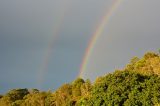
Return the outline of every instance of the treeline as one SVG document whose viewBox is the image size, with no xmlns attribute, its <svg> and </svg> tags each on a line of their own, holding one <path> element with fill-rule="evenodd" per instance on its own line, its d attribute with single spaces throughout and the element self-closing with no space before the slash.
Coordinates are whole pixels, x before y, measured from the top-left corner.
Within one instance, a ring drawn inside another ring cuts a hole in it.
<svg viewBox="0 0 160 106">
<path fill-rule="evenodd" d="M 71 83 L 65 84 L 63 85 L 58 89 L 54 92 L 48 91 L 42 92 L 36 89 L 30 89 L 32 90 L 26 89 L 14 89 L 5 94 L 0 96 L 0 106 L 73 106 L 77 105 L 78 101 L 83 97 L 88 97 L 90 94 L 92 86 L 89 80 L 84 81 L 83 79 L 79 78 L 77 79 Z"/>
<path fill-rule="evenodd" d="M 93 84 L 88 80 L 84 80 L 80 78 L 78 78 L 74 81 L 70 83 L 64 84 L 58 89 L 57 90 L 53 92 L 49 91 L 43 91 L 43 92 L 36 89 L 14 89 L 10 91 L 9 91 L 4 95 L 0 95 L 0 106 L 160 106 L 160 76 L 159 78 L 160 72 L 160 57 L 159 55 L 155 53 L 150 52 L 145 54 L 142 58 L 134 57 L 126 67 L 122 70 L 116 70 L 114 73 L 105 75 L 97 78 Z"/>
</svg>

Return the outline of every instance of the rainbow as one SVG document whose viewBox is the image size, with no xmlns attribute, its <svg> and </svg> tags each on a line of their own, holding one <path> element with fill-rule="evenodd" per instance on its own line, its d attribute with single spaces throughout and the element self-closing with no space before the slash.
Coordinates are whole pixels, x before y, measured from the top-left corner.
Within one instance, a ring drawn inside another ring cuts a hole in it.
<svg viewBox="0 0 160 106">
<path fill-rule="evenodd" d="M 44 55 L 44 59 L 41 65 L 39 70 L 38 71 L 37 82 L 37 86 L 39 89 L 43 87 L 42 86 L 44 82 L 45 79 L 44 79 L 47 72 L 46 71 L 48 70 L 48 66 L 50 59 L 51 56 L 53 52 L 51 51 L 53 51 L 53 47 L 56 40 L 63 24 L 65 17 L 65 16 L 70 8 L 69 8 L 72 4 L 71 5 L 71 0 L 63 0 L 63 5 L 61 9 L 60 14 L 57 20 L 57 21 L 54 26 L 56 27 L 53 29 L 52 36 L 49 38 L 46 50 Z"/>
<path fill-rule="evenodd" d="M 116 11 L 119 6 L 122 2 L 124 0 L 115 0 L 112 5 L 111 7 L 107 12 L 102 18 L 101 21 L 93 35 L 89 43 L 83 58 L 82 63 L 80 67 L 80 71 L 79 72 L 78 77 L 82 77 L 83 76 L 85 71 L 90 57 L 92 52 L 93 52 L 94 46 L 96 44 L 97 40 L 101 35 L 104 29 L 104 28 L 109 21 L 114 12 Z"/>
</svg>

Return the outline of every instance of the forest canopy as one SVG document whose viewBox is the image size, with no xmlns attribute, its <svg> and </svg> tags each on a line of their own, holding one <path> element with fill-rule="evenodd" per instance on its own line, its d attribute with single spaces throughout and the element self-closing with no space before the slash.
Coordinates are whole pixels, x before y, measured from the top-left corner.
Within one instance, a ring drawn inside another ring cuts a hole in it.
<svg viewBox="0 0 160 106">
<path fill-rule="evenodd" d="M 56 90 L 54 91 L 40 91 L 37 89 L 31 89 L 23 88 L 13 89 L 9 91 L 5 94 L 4 95 L 0 95 L 0 106 L 160 106 L 160 55 L 152 52 L 147 52 L 142 58 L 134 57 L 131 60 L 124 68 L 125 69 L 119 70 L 115 70 L 115 72 L 104 75 L 99 77 L 92 83 L 89 79 L 85 80 L 81 78 L 76 78 L 73 82 L 64 84 Z"/>
</svg>

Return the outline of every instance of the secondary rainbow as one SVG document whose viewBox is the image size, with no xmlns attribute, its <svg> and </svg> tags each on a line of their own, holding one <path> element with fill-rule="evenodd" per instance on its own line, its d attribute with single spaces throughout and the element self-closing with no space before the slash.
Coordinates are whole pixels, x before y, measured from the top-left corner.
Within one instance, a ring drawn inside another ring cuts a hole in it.
<svg viewBox="0 0 160 106">
<path fill-rule="evenodd" d="M 56 40 L 56 39 L 58 36 L 62 26 L 65 18 L 67 16 L 65 16 L 70 8 L 69 8 L 72 4 L 71 5 L 71 0 L 63 0 L 63 5 L 61 9 L 59 17 L 56 22 L 54 26 L 56 27 L 53 29 L 53 33 L 52 35 L 48 40 L 48 45 L 45 52 L 44 57 L 43 63 L 42 63 L 38 72 L 37 81 L 37 86 L 40 88 L 42 88 L 43 84 L 45 80 L 45 76 L 47 72 L 48 68 L 48 66 L 50 59 L 51 55 L 53 55 L 53 54 L 52 50 L 53 51 L 54 44 Z"/>
<path fill-rule="evenodd" d="M 86 50 L 84 57 L 82 61 L 82 63 L 80 67 L 80 71 L 78 75 L 78 77 L 82 77 L 84 74 L 85 69 L 86 71 L 87 64 L 91 55 L 92 51 L 93 53 L 94 45 L 95 45 L 97 40 L 101 35 L 104 29 L 104 28 L 109 21 L 111 17 L 116 10 L 122 2 L 124 0 L 115 0 L 112 4 L 111 8 L 110 8 L 102 18 L 101 21 L 93 35 L 93 36 L 90 41 Z"/>
</svg>

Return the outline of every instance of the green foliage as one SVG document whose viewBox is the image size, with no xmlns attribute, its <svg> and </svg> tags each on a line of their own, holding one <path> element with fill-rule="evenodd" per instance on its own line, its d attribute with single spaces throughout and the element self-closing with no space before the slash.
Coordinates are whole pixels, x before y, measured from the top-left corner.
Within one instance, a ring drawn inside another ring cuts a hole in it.
<svg viewBox="0 0 160 106">
<path fill-rule="evenodd" d="M 0 95 L 0 100 L 3 96 L 4 95 Z"/>
<path fill-rule="evenodd" d="M 77 79 L 70 83 L 64 84 L 55 91 L 54 92 L 48 91 L 40 91 L 37 89 L 30 89 L 32 90 L 24 89 L 15 89 L 11 90 L 7 93 L 4 95 L 0 95 L 0 106 L 160 106 L 160 57 L 159 55 L 152 52 L 148 52 L 141 58 L 136 57 L 132 58 L 129 64 L 122 70 L 118 70 L 111 74 L 108 74 L 104 76 L 98 77 L 92 85 L 90 81 L 91 80 L 86 80 L 86 81 L 81 78 L 77 78 Z"/>
<path fill-rule="evenodd" d="M 129 106 L 133 106 L 137 105 L 140 106 L 142 105 L 147 106 L 151 106 L 155 104 L 160 102 L 160 78 L 157 76 L 145 76 L 140 74 L 127 71 L 119 71 L 121 72 L 116 72 L 111 75 L 108 75 L 102 78 L 101 77 L 101 82 L 95 82 L 95 83 L 92 90 L 91 97 L 87 99 L 85 98 L 79 101 L 81 101 L 81 105 L 92 106 L 92 105 L 97 106 L 107 106 L 105 105 L 112 106 L 123 106 L 121 105 Z"/>
<path fill-rule="evenodd" d="M 24 96 L 28 94 L 29 94 L 29 93 L 28 89 L 15 89 L 11 90 L 5 95 L 9 97 L 11 101 L 14 101 L 23 99 Z"/>
<path fill-rule="evenodd" d="M 160 56 L 158 54 L 151 52 L 146 53 L 141 59 L 136 58 L 138 59 L 135 58 L 135 56 L 132 60 L 131 58 L 131 62 L 125 67 L 125 70 L 134 71 L 138 72 L 138 73 L 146 75 L 150 75 L 155 74 L 160 75 Z"/>
</svg>

